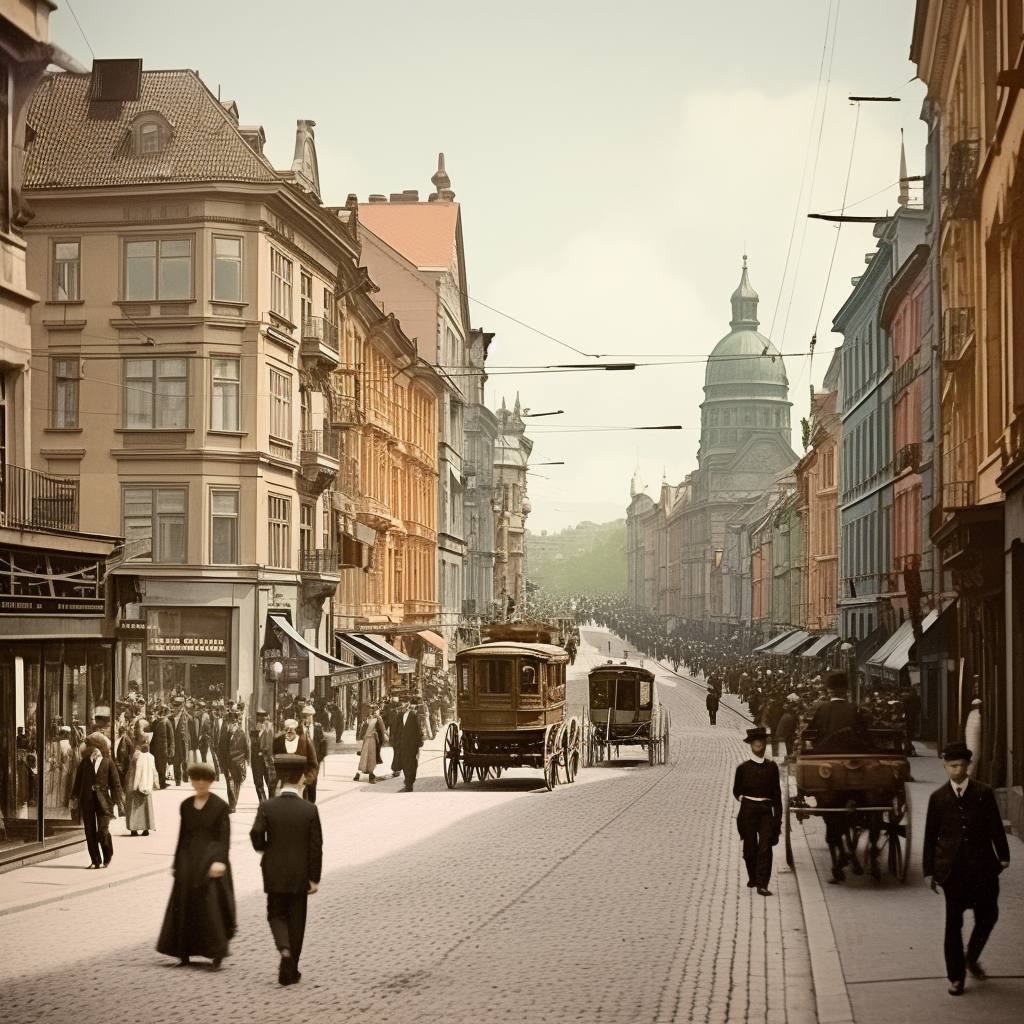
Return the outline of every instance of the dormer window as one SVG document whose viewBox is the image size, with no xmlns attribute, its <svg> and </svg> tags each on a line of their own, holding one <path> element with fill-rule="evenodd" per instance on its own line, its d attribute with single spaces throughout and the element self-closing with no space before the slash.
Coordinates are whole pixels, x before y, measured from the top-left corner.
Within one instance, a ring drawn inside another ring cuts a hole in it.
<svg viewBox="0 0 1024 1024">
<path fill-rule="evenodd" d="M 172 138 L 173 133 L 169 124 L 162 116 L 155 112 L 151 111 L 138 115 L 131 127 L 134 153 L 138 156 L 146 156 L 158 154 L 164 151 Z"/>
</svg>

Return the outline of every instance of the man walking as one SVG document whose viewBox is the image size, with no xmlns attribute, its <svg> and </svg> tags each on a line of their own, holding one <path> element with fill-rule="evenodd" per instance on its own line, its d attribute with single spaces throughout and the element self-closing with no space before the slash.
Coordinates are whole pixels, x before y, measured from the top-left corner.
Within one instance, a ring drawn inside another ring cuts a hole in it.
<svg viewBox="0 0 1024 1024">
<path fill-rule="evenodd" d="M 124 795 L 113 760 L 109 757 L 107 739 L 101 734 L 92 733 L 85 739 L 86 751 L 83 760 L 79 763 L 71 794 L 71 807 L 78 810 L 85 832 L 92 868 L 107 868 L 113 856 L 113 845 L 109 830 L 110 821 L 117 810 L 124 811 Z"/>
<path fill-rule="evenodd" d="M 150 742 L 150 751 L 156 763 L 157 781 L 159 789 L 168 789 L 167 774 L 168 763 L 176 764 L 175 735 L 173 727 L 167 717 L 167 706 L 161 704 L 156 711 L 156 716 L 152 726 L 152 736 Z"/>
<path fill-rule="evenodd" d="M 420 700 L 414 697 L 404 712 L 398 719 L 398 730 L 397 741 L 393 737 L 392 742 L 396 744 L 396 757 L 398 765 L 404 776 L 404 791 L 412 793 L 417 773 L 419 752 L 423 744 L 423 734 L 419 718 Z"/>
<path fill-rule="evenodd" d="M 178 696 L 173 699 L 174 709 L 169 720 L 174 733 L 174 748 L 173 765 L 175 785 L 180 787 L 183 775 L 187 769 L 187 761 L 190 742 L 189 729 L 189 719 L 184 707 L 184 697 Z"/>
<path fill-rule="evenodd" d="M 220 740 L 220 762 L 225 775 L 228 796 L 229 814 L 236 810 L 240 788 L 244 777 L 244 768 L 249 756 L 248 744 L 245 734 L 237 725 L 237 714 L 230 710 L 225 716 L 225 721 Z"/>
<path fill-rule="evenodd" d="M 298 721 L 292 718 L 284 720 L 284 731 L 273 738 L 272 745 L 275 767 L 277 756 L 281 754 L 295 754 L 303 757 L 306 762 L 306 770 L 304 774 L 305 784 L 308 788 L 310 778 L 315 781 L 318 767 L 315 751 L 306 738 L 306 734 L 300 730 Z"/>
<path fill-rule="evenodd" d="M 274 758 L 275 770 L 283 785 L 279 795 L 260 804 L 250 835 L 254 850 L 263 853 L 261 865 L 267 902 L 268 921 L 280 956 L 278 979 L 281 985 L 295 984 L 302 978 L 298 968 L 304 937 L 308 895 L 317 892 L 322 870 L 322 830 L 316 805 L 302 799 L 300 789 L 307 765 L 305 756 L 297 754 L 278 754 Z"/>
<path fill-rule="evenodd" d="M 720 703 L 720 698 L 715 688 L 709 685 L 706 698 L 706 705 L 709 716 L 711 726 L 716 726 L 717 713 Z"/>
<path fill-rule="evenodd" d="M 956 996 L 963 994 L 967 970 L 978 981 L 988 977 L 978 960 L 998 918 L 999 874 L 1010 863 L 1009 847 L 996 800 L 990 787 L 968 776 L 972 753 L 963 742 L 947 745 L 943 753 L 944 764 L 950 781 L 932 793 L 928 804 L 923 850 L 923 874 L 930 878 L 933 892 L 942 886 L 946 908 L 944 950 L 950 994 Z M 963 916 L 966 909 L 974 910 L 974 924 L 965 955 L 962 936 Z"/>
<path fill-rule="evenodd" d="M 250 726 L 249 738 L 250 744 L 252 773 L 254 785 L 260 802 L 266 800 L 268 788 L 271 796 L 274 792 L 273 779 L 273 765 L 268 762 L 263 741 L 264 733 L 269 730 L 268 713 L 261 709 L 256 711 L 256 722 Z"/>
<path fill-rule="evenodd" d="M 310 705 L 305 705 L 302 710 L 302 730 L 308 744 L 315 753 L 317 764 L 310 782 L 308 773 L 305 792 L 305 798 L 312 803 L 316 803 L 316 791 L 319 772 L 327 753 L 327 746 L 322 724 L 314 719 L 315 709 Z"/>
<path fill-rule="evenodd" d="M 773 894 L 768 888 L 771 875 L 773 856 L 772 849 L 780 838 L 782 809 L 780 777 L 777 763 L 765 759 L 768 735 L 764 727 L 749 729 L 744 740 L 750 747 L 749 759 L 737 766 L 734 779 L 733 796 L 741 802 L 736 825 L 743 842 L 743 854 L 748 876 L 747 887 L 756 889 L 758 894 L 767 897 Z"/>
</svg>

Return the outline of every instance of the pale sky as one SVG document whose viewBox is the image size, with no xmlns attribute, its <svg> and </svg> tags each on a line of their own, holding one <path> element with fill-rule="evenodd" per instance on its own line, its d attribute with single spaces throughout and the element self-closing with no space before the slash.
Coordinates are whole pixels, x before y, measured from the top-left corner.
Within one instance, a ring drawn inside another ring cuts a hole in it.
<svg viewBox="0 0 1024 1024">
<path fill-rule="evenodd" d="M 441 150 L 462 211 L 473 325 L 494 333 L 488 403 L 516 397 L 536 412 L 563 409 L 565 415 L 535 420 L 530 528 L 536 531 L 624 515 L 635 464 L 655 498 L 664 472 L 673 483 L 695 468 L 704 368 L 700 361 L 726 332 L 744 250 L 760 303 L 761 328 L 786 355 L 796 450 L 800 421 L 839 341 L 830 324 L 874 245 L 871 225 L 844 225 L 826 291 L 837 228 L 804 218 L 805 212 L 838 212 L 846 189 L 849 213 L 878 215 L 896 207 L 901 127 L 905 133 L 909 175 L 923 173 L 925 130 L 919 117 L 924 91 L 908 59 L 914 0 L 630 0 L 629 4 L 590 0 L 451 0 L 447 3 L 320 0 L 295 5 L 265 0 L 72 0 L 87 43 L 63 0 L 51 20 L 52 38 L 87 66 L 97 57 L 142 57 L 146 69 L 191 68 L 238 105 L 242 124 L 263 124 L 269 158 L 281 169 L 291 165 L 296 118 L 314 119 L 324 203 L 418 187 L 424 199 Z M 588 353 L 610 354 L 619 362 L 654 353 L 693 362 L 621 372 L 502 374 L 500 368 L 593 362 L 508 319 L 512 317 Z M 808 147 L 823 54 L 831 69 L 821 144 Z M 572 427 L 682 424 L 674 432 L 582 432 Z M 850 163 L 857 109 L 847 96 L 900 96 L 902 103 L 862 104 Z M 839 9 L 834 48 L 825 49 L 826 19 Z M 818 341 L 812 367 L 806 352 L 817 322 Z M 805 194 L 795 218 L 805 165 Z M 813 195 L 807 193 L 817 152 Z"/>
</svg>

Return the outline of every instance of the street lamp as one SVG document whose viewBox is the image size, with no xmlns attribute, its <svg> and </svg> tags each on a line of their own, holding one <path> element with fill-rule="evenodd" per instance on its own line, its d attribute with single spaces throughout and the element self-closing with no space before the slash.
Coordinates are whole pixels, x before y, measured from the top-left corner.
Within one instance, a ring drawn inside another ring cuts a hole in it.
<svg viewBox="0 0 1024 1024">
<path fill-rule="evenodd" d="M 278 688 L 278 684 L 284 670 L 284 666 L 281 661 L 276 660 L 268 666 L 268 670 L 274 682 L 274 694 L 273 713 L 275 724 L 277 724 L 279 701 Z"/>
</svg>

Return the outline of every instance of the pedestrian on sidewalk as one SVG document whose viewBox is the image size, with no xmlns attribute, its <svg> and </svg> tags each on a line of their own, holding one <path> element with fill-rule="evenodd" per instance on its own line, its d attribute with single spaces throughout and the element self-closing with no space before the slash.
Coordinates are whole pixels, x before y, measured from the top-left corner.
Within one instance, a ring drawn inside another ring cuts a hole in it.
<svg viewBox="0 0 1024 1024">
<path fill-rule="evenodd" d="M 245 777 L 245 769 L 249 756 L 248 741 L 246 735 L 237 723 L 237 714 L 232 710 L 225 715 L 224 724 L 220 738 L 219 761 L 224 774 L 227 788 L 229 814 L 235 811 L 242 782 Z"/>
<path fill-rule="evenodd" d="M 718 694 L 712 686 L 709 686 L 707 691 L 706 704 L 711 726 L 716 726 L 717 713 L 720 705 L 720 699 Z"/>
<path fill-rule="evenodd" d="M 401 771 L 399 752 L 399 741 L 402 723 L 407 705 L 403 706 L 398 696 L 392 696 L 388 709 L 383 713 L 386 720 L 387 740 L 392 750 L 391 773 L 396 777 Z"/>
<path fill-rule="evenodd" d="M 306 739 L 307 745 L 311 746 L 315 754 L 316 764 L 306 774 L 305 799 L 312 803 L 316 803 L 316 796 L 317 784 L 320 768 L 323 764 L 327 754 L 327 744 L 322 724 L 315 720 L 315 710 L 313 706 L 306 704 L 302 710 L 302 731 Z"/>
<path fill-rule="evenodd" d="M 149 750 L 149 745 L 145 736 L 133 753 L 126 779 L 126 826 L 134 837 L 140 832 L 147 837 L 150 830 L 155 830 L 155 818 L 152 797 L 152 793 L 157 783 L 157 772 L 155 759 Z"/>
<path fill-rule="evenodd" d="M 182 966 L 189 964 L 191 956 L 209 957 L 216 969 L 228 952 L 228 946 L 236 927 L 235 904 L 229 859 L 230 841 L 230 822 L 227 803 L 210 791 L 215 773 L 212 763 L 198 762 L 189 766 L 187 773 L 195 794 L 180 805 L 181 822 L 172 870 L 174 881 L 156 949 L 162 954 L 177 958 Z"/>
<path fill-rule="evenodd" d="M 305 733 L 300 729 L 298 721 L 293 718 L 287 718 L 283 724 L 284 732 L 273 738 L 272 748 L 275 765 L 277 755 L 284 754 L 294 754 L 304 757 L 306 761 L 306 770 L 304 774 L 303 789 L 313 772 L 314 780 L 317 767 L 316 754 L 311 744 L 307 741 Z"/>
<path fill-rule="evenodd" d="M 267 899 L 268 922 L 280 955 L 278 980 L 281 985 L 296 984 L 301 978 L 298 966 L 304 940 L 308 895 L 317 892 L 322 870 L 322 830 L 317 807 L 301 798 L 301 788 L 307 765 L 305 757 L 298 754 L 279 754 L 274 757 L 275 770 L 281 782 L 280 795 L 260 804 L 250 835 L 254 850 L 262 852 L 261 867 Z"/>
<path fill-rule="evenodd" d="M 374 773 L 377 765 L 382 764 L 383 760 L 380 756 L 380 749 L 383 744 L 385 736 L 385 727 L 377 706 L 371 706 L 363 725 L 361 754 L 353 781 L 359 782 L 361 772 L 369 775 L 369 783 L 375 783 L 376 779 Z"/>
<path fill-rule="evenodd" d="M 255 725 L 251 726 L 249 733 L 252 774 L 259 802 L 266 800 L 269 795 L 274 795 L 275 778 L 272 760 L 273 733 L 267 710 L 257 709 Z"/>
<path fill-rule="evenodd" d="M 159 786 L 160 790 L 168 788 L 167 775 L 168 764 L 173 764 L 175 760 L 175 735 L 173 726 L 167 716 L 168 710 L 166 705 L 162 704 L 157 708 L 152 727 L 152 733 L 150 742 L 151 752 L 155 760 Z"/>
<path fill-rule="evenodd" d="M 773 895 L 768 887 L 772 871 L 773 847 L 778 843 L 781 831 L 782 802 L 779 770 L 776 763 L 765 758 L 768 734 L 764 726 L 748 729 L 744 742 L 750 746 L 749 759 L 737 766 L 734 779 L 733 796 L 741 802 L 737 820 L 737 828 L 743 842 L 743 854 L 748 876 L 747 886 L 763 896 Z"/>
<path fill-rule="evenodd" d="M 930 879 L 933 892 L 942 886 L 946 907 L 944 951 L 950 994 L 956 996 L 963 994 L 967 970 L 979 981 L 987 978 L 979 957 L 998 919 L 999 873 L 1009 865 L 1010 853 L 1000 813 L 991 787 L 967 776 L 973 753 L 963 742 L 947 745 L 943 753 L 944 765 L 951 781 L 932 793 L 928 804 L 923 850 L 923 874 Z M 964 912 L 967 908 L 974 912 L 974 924 L 965 955 L 962 933 Z"/>
<path fill-rule="evenodd" d="M 110 757 L 107 738 L 99 733 L 92 733 L 85 738 L 85 753 L 77 769 L 71 793 L 71 809 L 77 812 L 84 827 L 91 862 L 90 869 L 108 868 L 113 855 L 113 844 L 109 829 L 111 819 L 124 810 L 124 797 L 115 765 Z"/>
<path fill-rule="evenodd" d="M 419 698 L 413 698 L 409 706 L 399 719 L 396 752 L 398 764 L 404 776 L 404 791 L 412 793 L 417 774 L 419 753 L 423 743 L 423 734 L 419 717 L 420 703 Z M 392 743 L 396 742 L 393 736 Z"/>
<path fill-rule="evenodd" d="M 780 763 L 785 763 L 788 758 L 794 751 L 797 725 L 797 713 L 800 698 L 797 693 L 793 692 L 786 697 L 787 702 L 776 724 L 774 735 L 776 755 Z"/>
</svg>

